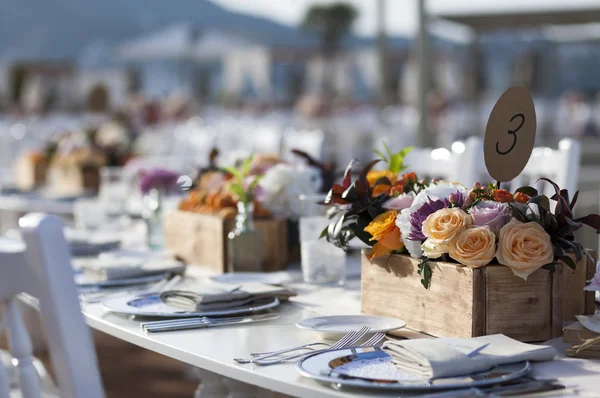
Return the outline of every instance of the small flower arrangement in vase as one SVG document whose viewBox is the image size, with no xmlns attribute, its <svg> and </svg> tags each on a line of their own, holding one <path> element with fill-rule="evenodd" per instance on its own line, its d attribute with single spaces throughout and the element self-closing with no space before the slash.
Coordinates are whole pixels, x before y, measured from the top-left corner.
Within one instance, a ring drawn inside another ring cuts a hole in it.
<svg viewBox="0 0 600 398">
<path fill-rule="evenodd" d="M 564 281 L 552 282 L 556 278 L 567 278 L 570 273 L 561 271 L 563 264 L 574 270 L 580 266 L 585 268 L 596 263 L 574 236 L 574 232 L 584 225 L 590 226 L 600 233 L 600 217 L 597 213 L 575 218 L 573 211 L 579 193 L 572 196 L 549 179 L 541 179 L 553 187 L 554 193 L 551 198 L 531 187 L 521 187 L 512 193 L 496 185 L 475 183 L 470 190 L 456 182 L 419 179 L 413 172 L 400 175 L 406 150 L 393 155 L 388 150 L 387 156 L 381 156 L 389 167 L 378 172 L 370 169 L 381 160 L 375 160 L 367 164 L 356 181 L 351 182 L 351 162 L 341 184 L 334 185 L 325 202 L 331 209 L 332 222 L 321 234 L 334 244 L 343 247 L 355 236 L 371 247 L 363 260 L 363 312 L 379 315 L 393 315 L 409 321 L 414 318 L 413 325 L 435 334 L 450 332 L 433 319 L 424 319 L 430 310 L 432 318 L 445 317 L 447 309 L 435 307 L 437 303 L 458 300 L 456 306 L 467 305 L 465 318 L 472 323 L 472 335 L 505 331 L 485 328 L 494 324 L 490 317 L 497 317 L 487 301 L 485 292 L 497 291 L 506 287 L 491 285 L 496 281 L 509 279 L 512 286 L 526 286 L 531 275 L 541 268 L 546 268 L 542 272 L 559 272 L 558 276 L 538 275 L 535 279 L 543 286 L 557 286 L 544 300 L 545 311 L 558 311 L 557 319 L 563 315 L 556 304 L 551 308 L 552 295 L 563 295 L 557 291 Z M 413 314 L 406 308 L 399 310 L 404 304 L 397 303 L 386 309 L 373 307 L 385 299 L 377 295 L 391 296 L 389 277 L 391 270 L 397 278 L 396 294 L 403 294 L 403 300 L 409 303 L 414 300 L 424 312 Z M 444 284 L 451 274 L 464 281 L 466 290 L 472 290 L 470 298 L 448 298 L 453 289 L 460 290 L 459 286 L 435 285 L 436 268 L 440 270 L 440 277 Z M 523 299 L 523 306 L 514 310 L 526 313 L 526 306 L 543 300 L 534 296 L 514 300 L 514 304 Z M 413 268 L 420 281 L 422 292 L 417 291 L 412 283 Z M 582 288 L 589 271 L 579 270 Z M 476 314 L 481 305 L 486 309 L 487 315 Z M 506 266 L 521 282 L 506 274 Z M 551 330 L 560 332 L 560 324 L 554 323 Z M 488 321 L 475 319 L 479 316 L 487 316 Z M 532 314 L 540 313 L 540 308 L 531 309 Z M 583 297 L 581 290 L 571 294 Z M 523 334 L 525 340 L 531 340 L 530 335 Z M 521 297 L 530 293 L 521 291 Z M 473 270 L 466 273 L 460 268 Z"/>
</svg>

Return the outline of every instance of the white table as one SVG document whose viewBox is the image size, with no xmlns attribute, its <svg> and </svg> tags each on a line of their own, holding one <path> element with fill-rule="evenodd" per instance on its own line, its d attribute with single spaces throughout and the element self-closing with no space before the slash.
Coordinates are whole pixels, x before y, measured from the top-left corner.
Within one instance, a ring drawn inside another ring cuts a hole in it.
<svg viewBox="0 0 600 398">
<path fill-rule="evenodd" d="M 319 289 L 303 284 L 291 285 L 299 290 L 299 296 L 289 303 L 280 306 L 281 318 L 273 321 L 240 326 L 172 332 L 146 335 L 140 328 L 138 321 L 108 312 L 99 304 L 91 304 L 84 307 L 83 312 L 90 326 L 115 337 L 194 366 L 243 382 L 289 395 L 301 397 L 345 397 L 349 396 L 374 397 L 399 397 L 398 393 L 376 393 L 368 394 L 364 391 L 337 390 L 301 376 L 292 363 L 266 367 L 251 365 L 240 365 L 233 361 L 233 357 L 246 357 L 249 352 L 273 350 L 316 341 L 317 337 L 313 332 L 301 330 L 295 327 L 295 323 L 304 318 L 324 314 L 358 314 L 360 305 L 360 294 L 357 280 L 350 281 L 347 288 L 325 288 Z M 600 375 L 600 361 L 567 358 L 548 363 L 534 365 L 534 375 L 538 377 L 557 377 L 567 386 L 579 385 L 584 391 L 597 392 Z M 560 338 L 550 342 L 564 353 Z M 192 267 L 190 272 L 197 277 L 203 273 Z"/>
</svg>

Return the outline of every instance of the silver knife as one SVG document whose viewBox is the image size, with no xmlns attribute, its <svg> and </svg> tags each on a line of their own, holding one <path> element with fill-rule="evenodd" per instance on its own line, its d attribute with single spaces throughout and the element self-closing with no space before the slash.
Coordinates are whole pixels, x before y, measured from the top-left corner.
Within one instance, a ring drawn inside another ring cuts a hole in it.
<svg viewBox="0 0 600 398">
<path fill-rule="evenodd" d="M 248 316 L 244 317 L 216 319 L 203 318 L 191 320 L 186 322 L 157 325 L 140 324 L 143 330 L 148 333 L 152 333 L 170 331 L 195 329 L 238 324 L 243 324 L 267 321 L 279 318 L 279 314 L 264 314 L 262 315 Z"/>
</svg>

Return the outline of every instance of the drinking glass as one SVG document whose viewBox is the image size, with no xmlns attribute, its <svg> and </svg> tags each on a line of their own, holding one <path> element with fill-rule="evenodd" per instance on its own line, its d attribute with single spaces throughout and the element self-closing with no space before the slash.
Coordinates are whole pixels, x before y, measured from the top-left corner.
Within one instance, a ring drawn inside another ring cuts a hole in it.
<svg viewBox="0 0 600 398">
<path fill-rule="evenodd" d="M 344 250 L 335 246 L 331 243 L 324 239 L 319 239 L 321 232 L 331 222 L 328 218 L 321 216 L 314 216 L 300 218 L 301 265 L 303 274 L 303 278 L 306 283 L 317 284 L 344 285 L 346 276 L 346 254 Z"/>
</svg>

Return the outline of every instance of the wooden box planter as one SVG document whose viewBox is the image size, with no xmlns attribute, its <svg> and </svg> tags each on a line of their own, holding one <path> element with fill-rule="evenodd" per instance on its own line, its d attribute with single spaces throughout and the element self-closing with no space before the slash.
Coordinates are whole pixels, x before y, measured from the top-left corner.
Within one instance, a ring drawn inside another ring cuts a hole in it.
<svg viewBox="0 0 600 398">
<path fill-rule="evenodd" d="M 50 166 L 48 173 L 47 179 L 49 187 L 53 192 L 66 195 L 79 194 L 85 192 L 98 193 L 100 182 L 100 166 L 94 165 L 66 165 L 60 164 Z"/>
<path fill-rule="evenodd" d="M 362 312 L 366 314 L 395 317 L 405 320 L 408 328 L 436 336 L 465 338 L 500 333 L 522 341 L 544 341 L 562 335 L 562 321 L 575 320 L 575 315 L 593 314 L 595 309 L 594 294 L 583 290 L 585 284 L 594 274 L 596 253 L 592 253 L 594 262 L 585 257 L 578 265 L 575 271 L 566 266 L 558 265 L 556 274 L 542 268 L 530 275 L 526 281 L 515 276 L 509 267 L 498 265 L 489 265 L 482 268 L 472 269 L 451 263 L 429 261 L 433 271 L 430 289 L 425 289 L 421 284 L 418 269 L 418 261 L 406 255 L 381 256 L 370 262 L 363 251 L 361 260 L 362 266 L 361 286 Z"/>
<path fill-rule="evenodd" d="M 22 156 L 14 163 L 15 182 L 18 188 L 26 191 L 33 190 L 42 186 L 46 183 L 46 176 L 48 168 L 46 161 L 34 161 L 28 156 Z"/>
<path fill-rule="evenodd" d="M 235 219 L 225 219 L 216 215 L 208 215 L 176 210 L 165 213 L 164 219 L 165 241 L 166 247 L 181 259 L 190 264 L 202 266 L 221 273 L 227 272 L 227 235 L 234 227 Z M 288 242 L 287 221 L 276 219 L 255 219 L 255 227 L 261 233 L 262 241 L 262 264 L 264 272 L 278 271 L 286 268 L 288 261 Z"/>
</svg>

